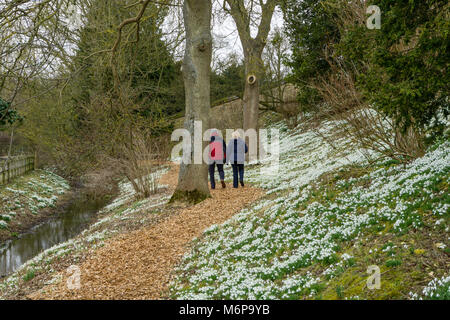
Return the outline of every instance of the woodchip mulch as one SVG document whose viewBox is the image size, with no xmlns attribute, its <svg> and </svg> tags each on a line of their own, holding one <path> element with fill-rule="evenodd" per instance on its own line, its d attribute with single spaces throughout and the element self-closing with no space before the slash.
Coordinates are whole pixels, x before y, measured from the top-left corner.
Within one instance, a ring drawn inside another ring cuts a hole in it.
<svg viewBox="0 0 450 320">
<path fill-rule="evenodd" d="M 64 274 L 63 279 L 60 283 L 47 286 L 28 297 L 34 299 L 166 299 L 171 272 L 183 255 L 189 248 L 189 244 L 192 239 L 201 235 L 203 230 L 214 224 L 222 223 L 241 210 L 242 208 L 260 198 L 263 194 L 262 190 L 248 186 L 244 188 L 233 189 L 229 183 L 226 189 L 222 189 L 219 183 L 219 188 L 211 191 L 212 197 L 196 205 L 185 208 L 169 209 L 178 211 L 157 224 L 111 239 L 102 247 L 98 249 L 79 266 L 81 271 L 81 288 L 69 290 L 66 285 L 67 275 Z M 176 185 L 178 173 L 178 167 L 172 167 L 168 174 L 162 178 L 162 183 L 169 184 L 172 188 Z"/>
</svg>

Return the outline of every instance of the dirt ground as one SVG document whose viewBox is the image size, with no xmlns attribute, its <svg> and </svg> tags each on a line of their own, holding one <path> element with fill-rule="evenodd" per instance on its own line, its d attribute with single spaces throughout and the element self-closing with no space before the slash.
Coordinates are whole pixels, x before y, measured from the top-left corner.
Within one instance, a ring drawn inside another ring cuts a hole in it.
<svg viewBox="0 0 450 320">
<path fill-rule="evenodd" d="M 235 189 L 228 183 L 226 190 L 220 187 L 215 190 L 211 190 L 212 197 L 196 205 L 184 208 L 167 207 L 167 209 L 176 211 L 165 220 L 159 222 L 154 225 L 111 239 L 102 247 L 97 250 L 80 265 L 81 277 L 81 288 L 69 290 L 67 286 L 67 275 L 63 274 L 63 280 L 57 284 L 48 285 L 27 297 L 34 299 L 166 299 L 171 272 L 183 255 L 189 248 L 189 244 L 193 238 L 200 236 L 205 229 L 214 224 L 220 224 L 263 195 L 262 191 L 247 185 L 243 188 Z M 161 184 L 168 184 L 171 189 L 175 188 L 178 177 L 178 166 L 172 166 L 171 170 L 161 178 Z"/>
</svg>

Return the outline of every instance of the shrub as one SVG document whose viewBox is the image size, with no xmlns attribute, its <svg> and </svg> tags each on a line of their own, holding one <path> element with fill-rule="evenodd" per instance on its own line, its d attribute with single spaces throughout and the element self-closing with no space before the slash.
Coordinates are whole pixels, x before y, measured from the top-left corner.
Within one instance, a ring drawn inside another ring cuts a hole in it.
<svg viewBox="0 0 450 320">
<path fill-rule="evenodd" d="M 11 107 L 10 103 L 5 101 L 0 98 L 0 129 L 1 129 L 7 125 L 10 124 L 10 125 L 18 121 L 22 121 L 23 120 L 22 116 L 18 114 L 16 110 L 12 108 Z"/>
<path fill-rule="evenodd" d="M 335 133 L 343 136 L 355 144 L 360 146 L 362 150 L 374 151 L 380 155 L 394 159 L 401 162 L 408 161 L 418 157 L 423 156 L 425 148 L 423 141 L 424 134 L 422 130 L 411 126 L 405 131 L 398 126 L 394 120 L 384 116 L 365 101 L 355 82 L 355 78 L 359 75 L 356 70 L 351 71 L 347 70 L 341 65 L 337 65 L 330 61 L 333 73 L 313 85 L 325 101 L 325 105 L 316 115 L 317 119 L 327 118 L 325 119 L 335 120 Z M 332 140 L 328 139 L 329 144 L 333 144 Z M 369 159 L 370 154 L 366 154 Z M 316 132 L 321 133 L 317 129 Z"/>
<path fill-rule="evenodd" d="M 340 57 L 347 66 L 352 65 L 361 72 L 357 74 L 356 83 L 368 104 L 375 106 L 377 110 L 395 121 L 404 131 L 411 127 L 423 129 L 439 124 L 441 113 L 445 116 L 449 115 L 448 90 L 449 76 L 447 71 L 449 44 L 449 5 L 447 1 L 434 0 L 430 1 L 408 0 L 376 0 L 369 3 L 379 6 L 382 14 L 381 29 L 368 30 L 366 26 L 367 15 L 365 13 L 367 2 L 362 2 L 339 0 L 326 0 L 325 4 L 329 9 L 329 16 L 335 15 L 341 37 L 339 43 L 332 46 L 336 57 Z"/>
</svg>

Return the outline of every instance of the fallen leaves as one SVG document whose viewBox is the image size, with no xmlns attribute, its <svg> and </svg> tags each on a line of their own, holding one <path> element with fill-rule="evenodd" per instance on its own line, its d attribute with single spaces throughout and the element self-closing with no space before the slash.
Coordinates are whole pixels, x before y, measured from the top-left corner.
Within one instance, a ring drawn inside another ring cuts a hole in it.
<svg viewBox="0 0 450 320">
<path fill-rule="evenodd" d="M 223 223 L 247 205 L 255 201 L 264 194 L 261 190 L 247 186 L 243 188 L 234 189 L 228 184 L 226 189 L 211 190 L 211 197 L 196 205 L 187 208 L 167 210 L 177 210 L 176 214 L 171 215 L 165 220 L 159 222 L 155 225 L 113 238 L 87 258 L 80 267 L 81 273 L 81 288 L 77 290 L 70 290 L 66 287 L 67 275 L 64 275 L 60 283 L 44 287 L 41 291 L 33 293 L 29 298 L 38 299 L 162 299 L 167 291 L 171 272 L 186 251 L 191 240 L 201 235 L 203 231 L 212 225 Z M 169 184 L 170 188 L 175 188 L 178 168 L 173 166 L 171 171 L 161 179 L 162 183 Z"/>
</svg>

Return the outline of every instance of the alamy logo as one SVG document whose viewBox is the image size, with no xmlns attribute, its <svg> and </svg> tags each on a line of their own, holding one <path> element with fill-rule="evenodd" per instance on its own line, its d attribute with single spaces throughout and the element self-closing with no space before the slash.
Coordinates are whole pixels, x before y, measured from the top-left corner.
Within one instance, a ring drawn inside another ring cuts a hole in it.
<svg viewBox="0 0 450 320">
<path fill-rule="evenodd" d="M 375 5 L 371 5 L 367 8 L 366 13 L 370 15 L 366 24 L 368 29 L 381 29 L 381 11 L 379 7 Z"/>
<path fill-rule="evenodd" d="M 81 272 L 79 267 L 75 265 L 72 265 L 67 268 L 66 273 L 70 275 L 67 280 L 66 283 L 68 289 L 71 290 L 77 290 L 81 288 Z"/>
<path fill-rule="evenodd" d="M 248 142 L 248 163 L 258 163 L 261 165 L 260 169 L 262 174 L 269 175 L 277 175 L 279 168 L 280 148 L 279 129 L 260 129 L 257 131 L 253 129 L 244 130 L 238 129 L 240 139 Z M 210 142 L 212 130 L 214 130 L 218 136 L 222 138 L 223 136 L 220 130 L 214 129 L 203 130 L 201 121 L 194 121 L 193 126 L 193 136 L 188 129 L 178 129 L 174 130 L 171 136 L 171 141 L 181 141 L 173 147 L 171 154 L 171 160 L 176 161 L 180 160 L 183 164 L 196 164 L 209 163 L 209 159 L 216 156 L 214 147 L 214 154 L 211 154 L 209 145 L 203 148 L 205 142 Z M 224 140 L 229 143 L 232 139 L 234 129 L 226 129 Z"/>
<path fill-rule="evenodd" d="M 367 272 L 370 275 L 367 280 L 367 288 L 371 290 L 378 289 L 380 289 L 381 285 L 381 277 L 380 268 L 376 265 L 372 265 L 368 267 Z"/>
</svg>

